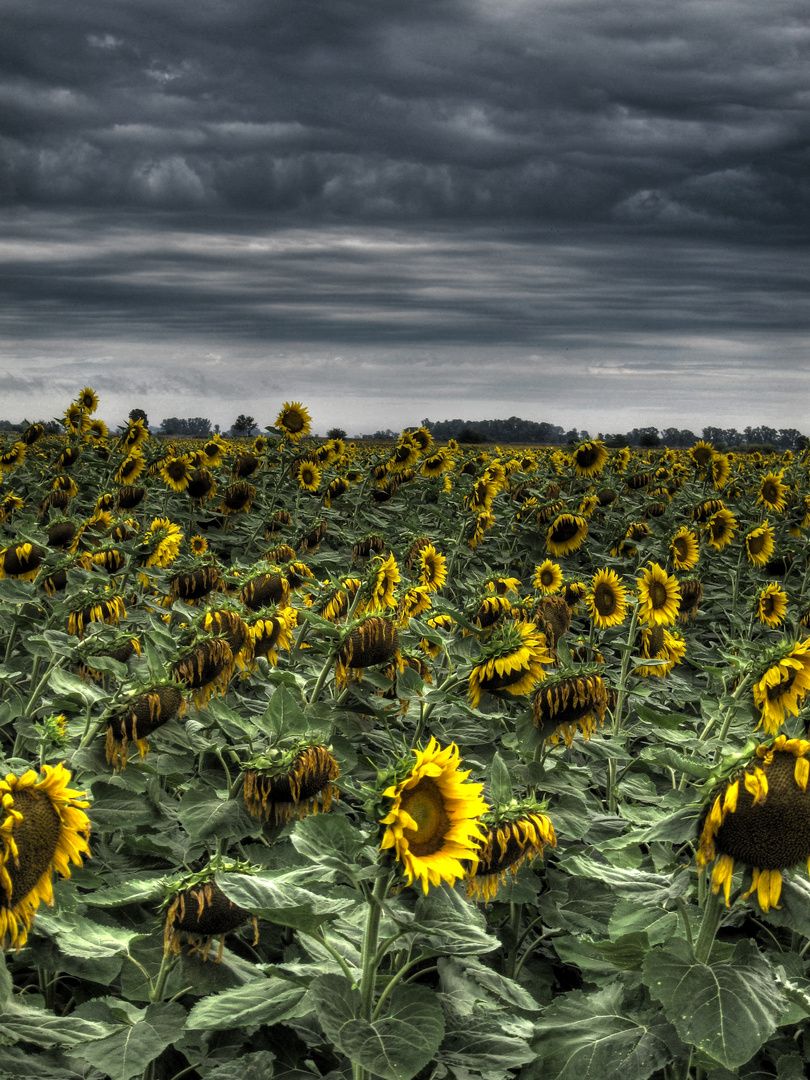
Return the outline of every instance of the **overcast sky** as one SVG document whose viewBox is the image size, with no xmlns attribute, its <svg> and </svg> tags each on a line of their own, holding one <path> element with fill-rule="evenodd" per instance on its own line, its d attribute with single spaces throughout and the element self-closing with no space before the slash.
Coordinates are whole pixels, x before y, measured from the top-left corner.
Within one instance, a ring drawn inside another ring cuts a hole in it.
<svg viewBox="0 0 810 1080">
<path fill-rule="evenodd" d="M 351 434 L 448 418 L 520 417 L 608 433 L 640 426 L 766 425 L 810 431 L 808 207 L 810 203 L 810 24 L 806 0 L 193 0 L 0 0 L 0 419 L 56 416 L 86 383 L 101 395 L 100 416 L 116 425 L 137 405 L 157 424 L 164 416 L 205 416 L 227 428 L 240 411 L 270 424 L 284 400 L 303 400 L 320 432 L 337 423 Z"/>
</svg>

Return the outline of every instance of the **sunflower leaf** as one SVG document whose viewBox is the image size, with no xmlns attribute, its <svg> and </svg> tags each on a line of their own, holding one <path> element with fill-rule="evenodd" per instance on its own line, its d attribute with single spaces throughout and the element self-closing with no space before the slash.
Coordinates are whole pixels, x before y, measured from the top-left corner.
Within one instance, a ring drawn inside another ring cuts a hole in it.
<svg viewBox="0 0 810 1080">
<path fill-rule="evenodd" d="M 391 994 L 386 1014 L 371 1022 L 361 1017 L 362 1000 L 359 992 L 343 976 L 323 975 L 314 982 L 308 994 L 325 1034 L 353 1063 L 364 1067 L 368 1072 L 385 1080 L 411 1080 L 436 1054 L 445 1032 L 444 1019 L 433 992 L 422 986 L 400 986 Z"/>
<path fill-rule="evenodd" d="M 509 804 L 513 797 L 513 789 L 510 774 L 500 754 L 496 752 L 492 759 L 489 785 L 492 802 L 497 806 L 504 806 Z"/>
<path fill-rule="evenodd" d="M 192 1007 L 185 1027 L 194 1030 L 230 1030 L 235 1028 L 265 1024 L 277 1024 L 295 1015 L 307 989 L 281 979 L 267 978 L 253 981 L 205 998 Z"/>
<path fill-rule="evenodd" d="M 81 1046 L 67 1054 L 72 1058 L 78 1058 L 86 1066 L 93 1066 L 112 1080 L 128 1080 L 143 1072 L 144 1068 L 175 1040 L 186 1016 L 185 1011 L 179 1003 L 150 1004 L 134 1023 L 121 1024 L 118 1032 L 90 1042 L 82 1042 Z"/>
<path fill-rule="evenodd" d="M 653 997 L 660 1001 L 666 1014 L 681 1038 L 732 1070 L 749 1061 L 776 1029 L 786 1004 L 777 986 L 773 972 L 752 941 L 744 940 L 739 943 L 730 959 L 712 964 L 696 963 L 691 948 L 685 941 L 675 940 L 669 947 L 651 951 L 645 960 L 643 979 Z"/>
</svg>

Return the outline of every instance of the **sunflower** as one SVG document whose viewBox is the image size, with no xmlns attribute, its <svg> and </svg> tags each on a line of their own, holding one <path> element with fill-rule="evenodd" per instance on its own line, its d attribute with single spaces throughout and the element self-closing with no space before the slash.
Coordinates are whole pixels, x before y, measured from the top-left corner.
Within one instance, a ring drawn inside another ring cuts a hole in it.
<svg viewBox="0 0 810 1080">
<path fill-rule="evenodd" d="M 86 411 L 81 404 L 74 402 L 67 409 L 63 415 L 62 423 L 67 433 L 74 435 L 82 435 L 90 422 Z"/>
<path fill-rule="evenodd" d="M 317 464 L 306 460 L 300 464 L 298 471 L 298 477 L 299 485 L 301 489 L 316 493 L 321 479 L 321 471 Z"/>
<path fill-rule="evenodd" d="M 208 550 L 208 543 L 206 538 L 200 535 L 195 535 L 190 538 L 189 543 L 190 549 L 192 554 L 197 557 L 205 555 Z"/>
<path fill-rule="evenodd" d="M 721 453 L 715 453 L 711 460 L 710 471 L 713 484 L 715 490 L 719 490 L 723 488 L 730 477 L 731 471 L 731 464 L 728 456 Z"/>
<path fill-rule="evenodd" d="M 474 616 L 474 620 L 480 629 L 486 629 L 493 626 L 511 611 L 512 604 L 507 596 L 486 596 L 481 602 Z"/>
<path fill-rule="evenodd" d="M 122 597 L 113 593 L 108 588 L 97 595 L 88 604 L 86 595 L 80 597 L 79 602 L 80 606 L 69 613 L 67 630 L 69 634 L 82 638 L 86 625 L 92 622 L 102 622 L 109 625 L 117 625 L 121 618 L 126 618 L 127 615 Z"/>
<path fill-rule="evenodd" d="M 109 436 L 109 431 L 105 422 L 98 418 L 90 422 L 83 437 L 85 440 L 90 439 L 99 444 Z"/>
<path fill-rule="evenodd" d="M 710 442 L 701 439 L 697 441 L 689 451 L 690 456 L 696 467 L 701 470 L 705 469 L 710 463 L 715 453 L 714 449 Z"/>
<path fill-rule="evenodd" d="M 254 756 L 244 765 L 244 802 L 249 813 L 255 818 L 266 821 L 272 816 L 275 824 L 287 823 L 295 817 L 300 819 L 312 812 L 318 814 L 320 795 L 323 813 L 330 810 L 332 798 L 338 794 L 333 782 L 339 778 L 339 766 L 327 747 L 316 744 L 299 745 L 284 752 L 273 750 L 263 755 Z"/>
<path fill-rule="evenodd" d="M 130 453 L 135 449 L 141 446 L 148 437 L 148 430 L 143 420 L 141 419 L 134 420 L 130 419 L 126 428 L 120 439 L 120 445 Z"/>
<path fill-rule="evenodd" d="M 397 621 L 399 626 L 407 627 L 410 618 L 418 618 L 432 607 L 430 591 L 425 585 L 415 585 L 405 590 L 401 597 L 397 606 Z"/>
<path fill-rule="evenodd" d="M 335 678 L 339 686 L 347 686 L 351 671 L 359 671 L 364 668 L 388 662 L 396 659 L 401 669 L 401 660 L 397 627 L 393 620 L 380 616 L 370 616 L 353 628 L 343 641 L 335 657 Z"/>
<path fill-rule="evenodd" d="M 144 538 L 144 552 L 142 556 L 142 565 L 151 566 L 169 567 L 175 560 L 179 552 L 183 537 L 180 527 L 172 522 L 167 518 L 154 518 Z"/>
<path fill-rule="evenodd" d="M 120 484 L 130 484 L 135 482 L 140 476 L 144 470 L 145 466 L 145 462 L 141 453 L 136 450 L 128 454 L 123 460 L 114 474 L 115 481 Z"/>
<path fill-rule="evenodd" d="M 638 579 L 639 615 L 642 622 L 652 625 L 670 626 L 676 621 L 681 598 L 680 588 L 676 579 L 668 574 L 665 569 L 656 563 L 651 563 L 649 568 L 643 568 Z"/>
<path fill-rule="evenodd" d="M 549 527 L 547 534 L 547 547 L 552 554 L 558 557 L 564 557 L 578 550 L 588 533 L 588 524 L 584 517 L 567 513 L 563 513 L 556 517 Z"/>
<path fill-rule="evenodd" d="M 147 737 L 179 713 L 183 713 L 185 709 L 181 688 L 173 683 L 153 687 L 140 693 L 123 711 L 107 722 L 106 743 L 106 759 L 117 770 L 125 768 L 129 758 L 129 743 L 134 741 L 142 758 L 149 752 Z"/>
<path fill-rule="evenodd" d="M 680 623 L 684 624 L 688 623 L 690 618 L 696 616 L 703 594 L 702 583 L 696 578 L 692 577 L 680 581 L 681 595 L 681 603 L 678 618 Z"/>
<path fill-rule="evenodd" d="M 417 878 L 426 895 L 430 884 L 437 886 L 444 880 L 451 886 L 466 873 L 463 862 L 475 855 L 483 830 L 477 819 L 488 810 L 481 794 L 484 785 L 468 782 L 469 772 L 460 772 L 460 754 L 455 742 L 443 750 L 435 739 L 431 738 L 426 750 L 413 750 L 416 760 L 408 775 L 383 791 L 383 797 L 393 799 L 390 811 L 380 822 L 386 826 L 381 843 L 381 850 L 393 849 L 397 861 L 401 863 L 408 886 Z"/>
<path fill-rule="evenodd" d="M 417 557 L 419 568 L 419 584 L 425 587 L 432 592 L 437 592 L 445 585 L 447 573 L 445 556 L 436 550 L 433 544 L 428 543 L 419 549 Z"/>
<path fill-rule="evenodd" d="M 563 583 L 563 575 L 560 566 L 550 559 L 546 559 L 542 564 L 536 566 L 532 584 L 535 589 L 539 589 L 544 595 L 551 595 L 559 591 Z"/>
<path fill-rule="evenodd" d="M 89 804 L 82 800 L 83 793 L 68 788 L 71 774 L 60 764 L 42 766 L 40 779 L 32 768 L 19 777 L 11 773 L 0 781 L 0 796 L 4 813 L 0 828 L 0 948 L 21 947 L 25 944 L 33 917 L 41 901 L 53 904 L 52 873 L 54 869 L 63 877 L 70 877 L 70 863 L 81 865 L 82 854 L 89 854 L 88 838 L 91 823 L 84 811 Z"/>
<path fill-rule="evenodd" d="M 185 491 L 189 486 L 193 472 L 188 456 L 169 456 L 162 461 L 160 467 L 160 476 L 170 489 L 179 492 Z"/>
<path fill-rule="evenodd" d="M 221 963 L 226 935 L 247 923 L 252 923 L 254 934 L 253 945 L 258 944 L 259 936 L 257 918 L 225 896 L 215 879 L 215 872 L 244 873 L 254 872 L 246 864 L 220 860 L 203 870 L 173 884 L 166 901 L 168 908 L 164 931 L 164 953 L 179 955 L 181 951 L 181 934 L 186 933 L 191 946 L 189 952 L 201 951 L 203 962 L 207 960 L 214 936 L 221 938 L 215 962 Z"/>
<path fill-rule="evenodd" d="M 469 680 L 469 699 L 473 708 L 477 708 L 482 692 L 495 693 L 503 691 L 511 695 L 521 695 L 530 691 L 545 675 L 542 665 L 554 663 L 554 659 L 548 651 L 546 637 L 535 624 L 527 621 L 507 621 L 493 631 L 492 635 L 482 647 L 482 654 L 473 666 Z"/>
<path fill-rule="evenodd" d="M 324 494 L 324 506 L 330 509 L 333 500 L 342 496 L 349 490 L 349 480 L 343 476 L 338 476 L 330 482 Z"/>
<path fill-rule="evenodd" d="M 372 610 L 397 607 L 394 591 L 401 578 L 399 569 L 393 555 L 389 555 L 385 560 L 380 555 L 372 562 L 367 580 L 369 591 L 368 607 Z"/>
<path fill-rule="evenodd" d="M 75 404 L 90 414 L 94 413 L 97 408 L 99 403 L 99 399 L 96 393 L 89 387 L 85 387 L 78 395 Z"/>
<path fill-rule="evenodd" d="M 580 476 L 591 477 L 597 476 L 602 472 L 609 456 L 602 441 L 589 440 L 581 443 L 572 453 L 572 461 L 576 474 Z"/>
<path fill-rule="evenodd" d="M 222 464 L 224 456 L 228 449 L 227 445 L 217 436 L 204 443 L 201 452 L 205 461 L 205 465 L 214 468 L 218 467 Z"/>
<path fill-rule="evenodd" d="M 243 481 L 239 481 L 223 489 L 222 494 L 221 509 L 224 514 L 233 514 L 244 511 L 245 513 L 249 512 L 256 494 L 256 487 Z"/>
<path fill-rule="evenodd" d="M 748 560 L 752 565 L 759 567 L 765 566 L 769 560 L 773 552 L 775 544 L 775 534 L 767 519 L 761 524 L 749 532 L 745 538 L 745 547 Z"/>
<path fill-rule="evenodd" d="M 39 545 L 28 542 L 13 545 L 0 551 L 0 579 L 9 578 L 25 581 L 32 581 L 37 577 L 42 562 L 47 554 L 47 550 Z"/>
<path fill-rule="evenodd" d="M 255 619 L 249 625 L 252 646 L 251 650 L 253 658 L 264 657 L 271 667 L 277 664 L 280 651 L 292 647 L 292 632 L 297 624 L 297 612 L 291 607 L 277 609 L 272 617 L 263 616 Z"/>
<path fill-rule="evenodd" d="M 256 471 L 259 466 L 259 459 L 252 453 L 246 451 L 237 455 L 234 461 L 232 472 L 233 477 L 242 478 L 252 475 Z"/>
<path fill-rule="evenodd" d="M 652 676 L 663 677 L 670 673 L 676 664 L 680 664 L 686 652 L 686 643 L 677 630 L 671 631 L 659 625 L 650 628 L 645 626 L 641 630 L 641 638 L 637 655 L 641 659 L 648 659 L 660 662 L 649 665 L 638 664 L 635 672 L 642 677 Z"/>
<path fill-rule="evenodd" d="M 570 627 L 573 612 L 561 595 L 541 597 L 534 610 L 533 617 L 539 628 L 545 633 L 549 648 L 553 652 L 556 648 L 557 642 L 566 635 Z"/>
<path fill-rule="evenodd" d="M 211 696 L 215 694 L 223 697 L 226 692 L 235 667 L 235 660 L 229 644 L 224 638 L 210 638 L 203 640 L 194 646 L 174 664 L 171 670 L 171 676 L 191 692 L 197 709 L 204 708 Z"/>
<path fill-rule="evenodd" d="M 486 903 L 495 898 L 501 884 L 505 883 L 507 871 L 515 877 L 520 866 L 528 859 L 543 855 L 546 843 L 555 849 L 557 842 L 553 826 L 549 818 L 537 808 L 519 807 L 511 808 L 490 822 L 487 814 L 483 820 L 484 831 L 480 847 L 471 858 L 466 876 L 467 894 L 473 900 Z"/>
<path fill-rule="evenodd" d="M 188 603 L 194 603 L 222 586 L 222 577 L 219 569 L 215 564 L 198 566 L 185 572 L 173 575 L 169 581 L 171 601 L 182 600 Z"/>
<path fill-rule="evenodd" d="M 116 510 L 130 510 L 135 508 L 142 502 L 146 495 L 146 489 L 142 487 L 126 484 L 118 491 L 115 502 L 115 506 Z"/>
<path fill-rule="evenodd" d="M 496 519 L 490 511 L 485 510 L 475 516 L 473 527 L 473 534 L 468 542 L 470 547 L 474 550 L 481 541 L 486 533 L 494 524 Z"/>
<path fill-rule="evenodd" d="M 702 823 L 696 860 L 701 873 L 716 858 L 712 874 L 712 892 L 717 894 L 722 886 L 728 907 L 735 861 L 752 869 L 752 883 L 743 900 L 756 891 L 761 910 L 767 913 L 771 907 L 778 907 L 782 885 L 782 871 L 807 861 L 810 870 L 810 794 L 807 790 L 810 763 L 807 758 L 810 742 L 781 735 L 770 744 L 760 745 L 746 767 L 731 777 L 709 803 Z"/>
<path fill-rule="evenodd" d="M 674 568 L 679 571 L 690 570 L 697 564 L 699 553 L 699 542 L 696 533 L 684 525 L 678 529 L 670 544 Z"/>
<path fill-rule="evenodd" d="M 769 511 L 776 513 L 782 513 L 787 505 L 788 486 L 782 482 L 784 470 L 777 474 L 768 472 L 762 479 L 756 504 L 762 503 Z"/>
<path fill-rule="evenodd" d="M 454 462 L 444 450 L 440 450 L 435 453 L 424 458 L 419 471 L 424 476 L 430 478 L 440 475 L 447 470 L 452 469 Z"/>
<path fill-rule="evenodd" d="M 757 615 L 760 622 L 772 628 L 778 627 L 783 620 L 787 609 L 788 599 L 787 594 L 779 588 L 778 583 L 772 582 L 759 594 L 757 605 Z"/>
<path fill-rule="evenodd" d="M 599 571 L 594 575 L 591 588 L 586 595 L 586 604 L 596 626 L 600 629 L 621 625 L 625 621 L 627 607 L 626 588 L 615 571 L 605 569 Z"/>
<path fill-rule="evenodd" d="M 577 730 L 581 731 L 584 740 L 589 739 L 596 729 L 597 724 L 603 725 L 608 702 L 608 694 L 601 676 L 594 665 L 582 667 L 575 671 L 563 670 L 550 679 L 535 694 L 532 704 L 533 722 L 546 742 L 556 746 L 561 737 L 568 748 L 572 745 Z"/>
<path fill-rule="evenodd" d="M 802 642 L 797 642 L 788 650 L 786 645 L 781 647 L 772 658 L 759 681 L 754 684 L 753 691 L 754 700 L 761 713 L 759 726 L 763 726 L 768 734 L 775 734 L 786 719 L 786 713 L 796 716 L 810 688 L 810 637 Z"/>
<path fill-rule="evenodd" d="M 710 517 L 703 528 L 707 535 L 709 545 L 719 551 L 728 545 L 732 540 L 738 525 L 737 519 L 730 510 L 724 508 L 719 510 Z"/>
<path fill-rule="evenodd" d="M 252 639 L 247 625 L 238 612 L 227 608 L 206 611 L 202 624 L 205 631 L 226 641 L 231 651 L 235 663 L 243 669 L 250 663 Z"/>
<path fill-rule="evenodd" d="M 281 431 L 283 439 L 294 444 L 304 437 L 309 435 L 311 430 L 311 418 L 307 410 L 300 402 L 285 402 L 275 421 L 274 427 Z"/>
</svg>

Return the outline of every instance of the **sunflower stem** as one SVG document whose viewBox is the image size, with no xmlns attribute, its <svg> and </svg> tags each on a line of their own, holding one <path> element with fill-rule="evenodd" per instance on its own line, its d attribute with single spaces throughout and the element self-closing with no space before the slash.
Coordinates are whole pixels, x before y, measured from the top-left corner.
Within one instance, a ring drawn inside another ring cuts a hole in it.
<svg viewBox="0 0 810 1080">
<path fill-rule="evenodd" d="M 616 738 L 621 734 L 624 706 L 627 695 L 627 684 L 633 645 L 638 621 L 639 608 L 636 604 L 632 615 L 627 638 L 627 647 L 624 652 L 622 658 L 616 704 L 614 711 L 612 727 L 612 738 Z M 609 813 L 616 813 L 617 799 L 616 782 L 617 764 L 615 758 L 610 758 L 608 765 L 607 800 Z"/>
<path fill-rule="evenodd" d="M 520 926 L 523 910 L 523 905 L 510 902 L 510 919 L 509 923 L 510 937 L 510 943 L 506 959 L 504 975 L 510 979 L 514 978 L 517 960 L 517 955 L 519 944 L 519 936 Z"/>
<path fill-rule="evenodd" d="M 156 979 L 150 990 L 149 999 L 151 1003 L 158 1003 L 162 1001 L 167 981 L 170 974 L 179 959 L 168 950 L 164 953 L 160 968 Z"/>
<path fill-rule="evenodd" d="M 386 865 L 381 870 L 371 893 L 361 953 L 361 982 L 362 1012 L 363 1018 L 370 1021 L 373 1013 L 377 966 L 377 953 L 380 923 L 383 910 L 383 903 L 388 891 L 391 875 L 391 869 Z M 359 1075 L 355 1080 L 361 1080 Z"/>
<path fill-rule="evenodd" d="M 719 891 L 709 890 L 706 900 L 703 916 L 695 947 L 695 958 L 698 963 L 704 964 L 708 962 L 717 931 L 720 925 L 724 906 L 724 902 Z"/>
</svg>

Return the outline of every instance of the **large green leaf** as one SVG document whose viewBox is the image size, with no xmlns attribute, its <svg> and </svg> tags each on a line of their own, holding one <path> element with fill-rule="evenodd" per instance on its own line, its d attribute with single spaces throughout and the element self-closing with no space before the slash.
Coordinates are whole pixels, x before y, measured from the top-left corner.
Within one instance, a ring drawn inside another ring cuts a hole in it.
<svg viewBox="0 0 810 1080">
<path fill-rule="evenodd" d="M 305 931 L 313 931 L 324 922 L 334 918 L 354 904 L 351 899 L 331 899 L 299 886 L 296 880 L 301 876 L 294 871 L 277 876 L 225 874 L 217 876 L 217 882 L 227 897 L 258 916 L 271 922 Z"/>
<path fill-rule="evenodd" d="M 422 931 L 428 945 L 440 953 L 459 956 L 474 956 L 491 951 L 499 946 L 499 940 L 488 933 L 486 919 L 476 906 L 472 905 L 451 888 L 444 886 L 419 897 L 415 909 L 414 929 Z"/>
<path fill-rule="evenodd" d="M 244 820 L 245 814 L 243 805 L 235 800 L 220 797 L 211 790 L 198 788 L 187 791 L 181 800 L 178 810 L 178 817 L 185 830 L 193 839 L 206 840 L 242 835 L 249 830 L 250 823 Z"/>
<path fill-rule="evenodd" d="M 555 1000 L 535 1027 L 538 1036 L 533 1044 L 538 1057 L 522 1074 L 522 1080 L 645 1080 L 671 1059 L 671 1030 L 662 1017 L 654 1013 L 638 1015 L 622 1007 L 623 987 L 615 982 L 596 993 L 587 995 L 577 990 Z"/>
<path fill-rule="evenodd" d="M 513 1069 L 532 1061 L 536 1055 L 529 1042 L 533 1033 L 533 1024 L 521 1020 L 502 1010 L 492 1010 L 479 1006 L 466 1016 L 454 1009 L 455 1002 L 442 996 L 442 1000 L 445 1010 L 445 1036 L 436 1057 L 439 1062 L 449 1065 L 456 1073 L 460 1070 L 481 1076 L 485 1080 L 502 1080 Z"/>
<path fill-rule="evenodd" d="M 612 887 L 617 896 L 643 904 L 658 906 L 685 894 L 690 886 L 688 873 L 680 873 L 672 877 L 631 869 L 622 869 L 579 856 L 573 856 L 562 861 L 561 865 L 570 874 L 604 882 Z"/>
<path fill-rule="evenodd" d="M 660 1001 L 666 1014 L 682 1038 L 730 1069 L 734 1069 L 748 1061 L 776 1029 L 787 1002 L 780 993 L 773 973 L 753 942 L 745 939 L 738 944 L 730 960 L 709 964 L 696 963 L 691 947 L 684 941 L 676 940 L 668 947 L 649 952 L 644 965 L 644 981 L 653 997 Z"/>
<path fill-rule="evenodd" d="M 204 1030 L 228 1030 L 239 1027 L 279 1023 L 295 1014 L 299 1004 L 306 991 L 304 987 L 276 978 L 254 981 L 206 998 L 196 1004 L 191 1010 L 186 1025 L 189 1029 Z"/>
<path fill-rule="evenodd" d="M 13 1043 L 22 1042 L 45 1048 L 57 1046 L 72 1047 L 78 1044 L 90 1045 L 92 1041 L 104 1038 L 112 1030 L 111 1025 L 87 1020 L 77 1016 L 59 1017 L 26 1003 L 25 999 L 15 995 L 0 1006 L 0 1031 L 3 1037 Z"/>
<path fill-rule="evenodd" d="M 398 986 L 391 995 L 384 1015 L 371 1023 L 361 1017 L 361 995 L 343 976 L 325 975 L 314 981 L 309 993 L 320 1023 L 328 1039 L 355 1064 L 362 1066 L 372 1074 L 388 1080 L 410 1080 L 435 1056 L 444 1035 L 444 1019 L 435 994 L 423 986 Z"/>
<path fill-rule="evenodd" d="M 142 1072 L 148 1064 L 161 1054 L 163 1050 L 174 1042 L 185 1021 L 185 1010 L 177 1003 L 150 1004 L 145 1010 L 139 1011 L 138 1019 L 134 1023 L 122 1024 L 115 1033 L 91 1042 L 82 1042 L 81 1046 L 69 1052 L 69 1056 L 85 1065 L 94 1067 L 111 1080 L 129 1080 Z"/>
</svg>

